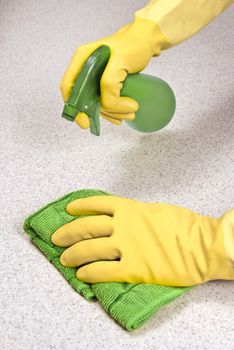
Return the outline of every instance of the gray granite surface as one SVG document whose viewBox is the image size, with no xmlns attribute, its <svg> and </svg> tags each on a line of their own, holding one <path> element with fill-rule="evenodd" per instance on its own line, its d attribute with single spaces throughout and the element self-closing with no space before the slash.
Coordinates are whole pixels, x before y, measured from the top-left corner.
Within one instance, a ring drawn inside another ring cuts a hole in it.
<svg viewBox="0 0 234 350">
<path fill-rule="evenodd" d="M 125 126 L 117 127 L 102 121 L 102 136 L 97 138 L 59 117 L 63 106 L 59 88 L 60 79 L 76 47 L 109 34 L 131 20 L 135 10 L 142 7 L 146 1 L 74 0 L 22 1 L 4 0 L 0 2 L 0 95 L 1 113 L 0 136 L 0 219 L 0 346 L 1 350 L 87 349 L 91 350 L 144 349 L 234 349 L 234 282 L 212 282 L 199 287 L 162 310 L 138 331 L 129 333 L 120 328 L 101 308 L 97 303 L 89 303 L 77 294 L 72 289 L 55 269 L 29 241 L 23 232 L 22 225 L 25 217 L 45 204 L 66 193 L 81 188 L 98 188 L 119 195 L 152 201 L 162 201 L 184 206 L 205 214 L 217 217 L 233 207 L 234 197 L 234 123 L 233 116 L 234 104 L 233 93 L 234 89 L 233 32 L 234 14 L 233 9 L 229 9 L 195 37 L 163 53 L 160 58 L 152 60 L 145 72 L 159 76 L 170 83 L 177 95 L 177 112 L 171 124 L 159 133 L 148 135 L 137 133 Z"/>
</svg>

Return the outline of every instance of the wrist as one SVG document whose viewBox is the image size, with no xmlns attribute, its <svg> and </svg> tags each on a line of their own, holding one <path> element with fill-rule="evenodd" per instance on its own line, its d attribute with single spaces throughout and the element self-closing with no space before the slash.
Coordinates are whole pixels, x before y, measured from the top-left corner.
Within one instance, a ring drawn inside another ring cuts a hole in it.
<svg viewBox="0 0 234 350">
<path fill-rule="evenodd" d="M 169 42 L 165 36 L 161 31 L 157 23 L 153 21 L 139 17 L 136 14 L 135 17 L 133 24 L 132 22 L 132 28 L 137 31 L 139 37 L 147 43 L 151 51 L 152 55 L 153 56 L 157 56 L 160 54 L 161 50 L 165 49 L 169 46 Z"/>
<path fill-rule="evenodd" d="M 223 217 L 218 220 L 214 219 L 210 219 L 216 224 L 211 225 L 212 233 L 211 231 L 212 242 L 209 253 L 209 267 L 208 276 L 207 280 L 214 280 L 218 279 L 233 280 L 234 278 L 234 267 L 230 258 L 228 254 L 227 245 L 225 241 L 225 233 L 223 225 Z"/>
</svg>

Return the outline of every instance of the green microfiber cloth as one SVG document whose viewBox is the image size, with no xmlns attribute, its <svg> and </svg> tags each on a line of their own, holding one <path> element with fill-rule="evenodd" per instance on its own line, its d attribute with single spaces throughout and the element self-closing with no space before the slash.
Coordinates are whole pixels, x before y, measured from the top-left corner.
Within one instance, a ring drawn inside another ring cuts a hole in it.
<svg viewBox="0 0 234 350">
<path fill-rule="evenodd" d="M 24 227 L 25 232 L 29 235 L 32 241 L 43 253 L 47 258 L 60 272 L 76 291 L 82 295 L 87 299 L 97 298 L 108 314 L 128 330 L 132 330 L 138 328 L 142 325 L 156 312 L 162 307 L 177 297 L 187 292 L 190 288 L 169 287 L 157 285 L 143 284 L 115 283 L 117 282 L 90 284 L 84 283 L 76 278 L 76 268 L 69 268 L 63 267 L 60 263 L 59 258 L 64 249 L 53 245 L 50 238 L 53 233 L 61 226 L 77 218 L 66 213 L 65 209 L 67 204 L 76 199 L 99 195 L 108 194 L 99 190 L 80 190 L 69 194 L 49 204 L 30 216 L 25 220 Z"/>
</svg>

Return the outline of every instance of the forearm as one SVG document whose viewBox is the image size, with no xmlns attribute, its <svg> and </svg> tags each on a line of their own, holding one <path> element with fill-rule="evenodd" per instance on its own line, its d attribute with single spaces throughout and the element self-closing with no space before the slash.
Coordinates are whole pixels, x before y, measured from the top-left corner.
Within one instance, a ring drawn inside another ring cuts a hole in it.
<svg viewBox="0 0 234 350">
<path fill-rule="evenodd" d="M 227 253 L 227 255 L 230 260 L 232 266 L 234 271 L 234 208 L 223 215 L 221 222 L 222 230 L 224 234 L 224 243 Z"/>
<path fill-rule="evenodd" d="M 161 31 L 167 39 L 168 44 L 166 48 L 177 44 L 192 36 L 203 28 L 229 6 L 234 2 L 233 0 L 151 0 L 146 7 L 136 12 L 136 16 L 145 19 L 153 21 L 158 25 Z"/>
</svg>

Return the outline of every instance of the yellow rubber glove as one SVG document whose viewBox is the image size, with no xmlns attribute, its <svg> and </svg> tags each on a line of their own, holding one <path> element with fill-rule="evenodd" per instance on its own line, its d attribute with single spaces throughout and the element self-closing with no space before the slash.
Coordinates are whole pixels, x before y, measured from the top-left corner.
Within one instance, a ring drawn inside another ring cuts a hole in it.
<svg viewBox="0 0 234 350">
<path fill-rule="evenodd" d="M 134 22 L 127 25 L 114 34 L 90 44 L 79 47 L 76 51 L 65 73 L 61 83 L 61 89 L 64 100 L 67 100 L 76 79 L 84 63 L 94 50 L 101 45 L 108 45 L 111 49 L 111 58 L 105 70 L 100 83 L 102 108 L 101 109 L 101 115 L 108 120 L 116 124 L 120 124 L 123 119 L 133 120 L 138 106 L 136 102 L 130 98 L 125 97 L 120 97 L 120 91 L 124 80 L 128 74 L 138 72 L 144 69 L 149 62 L 152 56 L 158 56 L 161 50 L 175 45 L 187 39 L 199 31 L 229 6 L 234 2 L 233 0 L 150 0 L 146 6 L 136 12 Z M 88 117 L 84 114 L 80 113 L 75 120 L 81 128 L 88 128 L 90 124 Z"/>
<path fill-rule="evenodd" d="M 152 56 L 159 55 L 160 51 L 167 43 L 166 39 L 162 34 L 155 22 L 149 20 L 136 17 L 134 22 L 127 25 L 112 35 L 87 45 L 81 46 L 77 49 L 63 77 L 61 84 L 61 89 L 64 100 L 67 100 L 76 79 L 83 65 L 87 59 L 95 49 L 102 45 L 108 45 L 111 50 L 111 56 L 100 82 L 101 98 L 101 113 L 104 118 L 116 124 L 120 124 L 122 120 L 133 120 L 138 107 L 137 102 L 130 98 L 126 97 L 120 97 L 120 91 L 127 74 L 138 72 L 144 69 L 149 62 Z M 76 122 L 83 128 L 89 127 L 89 118 L 82 116 L 82 118 L 76 118 Z"/>
<path fill-rule="evenodd" d="M 136 16 L 153 21 L 157 24 L 169 43 L 169 47 L 176 45 L 192 36 L 198 32 L 223 12 L 229 6 L 234 3 L 234 0 L 150 0 L 146 6 L 136 12 Z"/>
<path fill-rule="evenodd" d="M 67 207 L 67 212 L 74 216 L 82 214 L 95 214 L 93 215 L 75 220 L 65 225 L 56 231 L 52 237 L 52 242 L 56 245 L 69 248 L 64 251 L 60 258 L 61 263 L 68 267 L 80 267 L 77 272 L 77 276 L 80 280 L 91 283 L 113 281 L 136 283 L 151 283 L 178 286 L 187 286 L 199 284 L 209 280 L 218 279 L 234 279 L 234 270 L 225 248 L 223 226 L 223 219 L 218 220 L 199 215 L 189 210 L 166 204 L 145 203 L 113 196 L 97 196 L 71 202 Z"/>
</svg>

